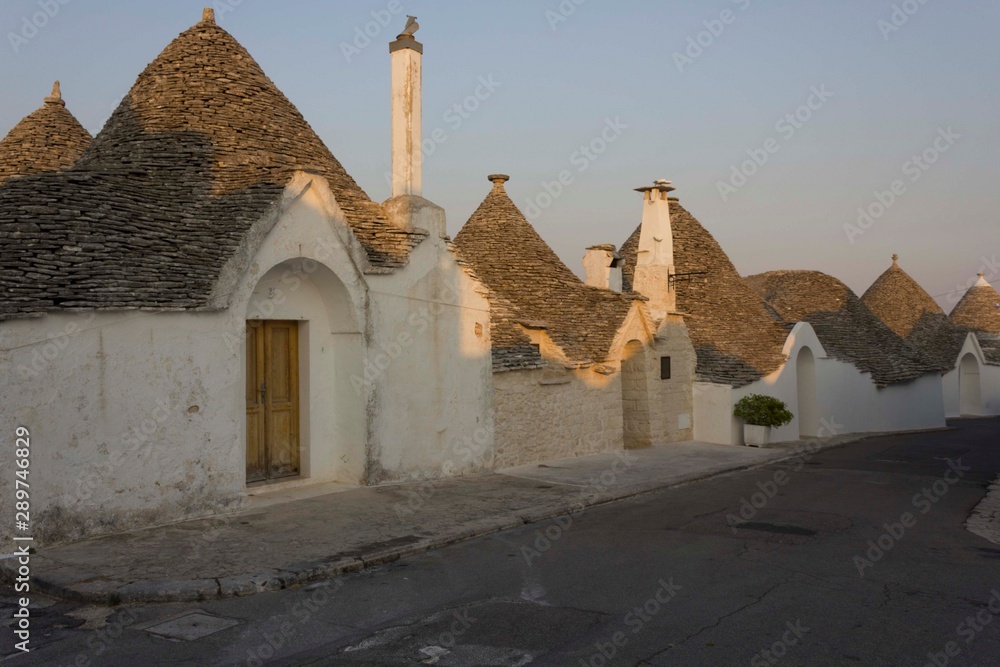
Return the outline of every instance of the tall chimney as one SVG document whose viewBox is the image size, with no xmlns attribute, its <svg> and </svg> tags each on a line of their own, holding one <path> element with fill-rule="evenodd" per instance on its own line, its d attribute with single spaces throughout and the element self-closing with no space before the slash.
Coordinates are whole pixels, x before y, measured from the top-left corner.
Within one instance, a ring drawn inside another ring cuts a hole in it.
<svg viewBox="0 0 1000 667">
<path fill-rule="evenodd" d="M 635 189 L 643 195 L 644 203 L 638 252 L 633 283 L 633 289 L 649 299 L 650 308 L 658 319 L 662 319 L 668 313 L 676 311 L 676 293 L 671 277 L 674 273 L 673 241 L 668 194 L 675 190 L 667 180 L 658 180 L 652 186 Z"/>
<path fill-rule="evenodd" d="M 392 197 L 408 195 L 422 196 L 422 63 L 423 45 L 414 38 L 413 34 L 419 26 L 411 16 L 407 27 L 390 46 L 391 59 L 392 147 Z"/>
</svg>

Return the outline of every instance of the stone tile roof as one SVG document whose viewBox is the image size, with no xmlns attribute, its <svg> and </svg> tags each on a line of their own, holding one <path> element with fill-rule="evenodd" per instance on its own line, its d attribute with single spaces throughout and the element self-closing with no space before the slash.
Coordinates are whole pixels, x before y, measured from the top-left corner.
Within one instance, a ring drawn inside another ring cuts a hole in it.
<svg viewBox="0 0 1000 667">
<path fill-rule="evenodd" d="M 45 98 L 43 106 L 20 121 L 0 143 L 0 185 L 13 178 L 43 173 L 56 172 L 73 166 L 93 139 L 70 112 L 61 96 L 59 82 L 55 82 L 51 96 Z"/>
<path fill-rule="evenodd" d="M 824 273 L 813 271 L 776 271 L 748 277 L 747 281 L 774 310 L 789 329 L 801 321 L 810 322 L 829 357 L 851 363 L 864 373 L 870 374 L 874 383 L 880 387 L 914 380 L 926 374 L 940 371 L 913 346 L 895 333 L 862 303 L 860 299 L 842 282 Z"/>
<path fill-rule="evenodd" d="M 862 303 L 898 335 L 909 342 L 940 370 L 945 371 L 955 367 L 956 361 L 966 336 L 966 330 L 951 323 L 940 307 L 926 291 L 898 265 L 898 256 L 894 255 L 892 266 L 877 279 L 861 298 Z"/>
<path fill-rule="evenodd" d="M 585 285 L 558 257 L 539 235 L 505 192 L 505 176 L 490 176 L 495 186 L 453 241 L 461 254 L 489 290 L 494 371 L 539 367 L 543 361 L 520 325 L 545 328 L 548 335 L 564 352 L 573 364 L 581 366 L 606 361 L 613 340 L 630 309 L 634 298 Z"/>
<path fill-rule="evenodd" d="M 180 35 L 146 68 L 112 117 L 70 172 L 17 179 L 0 187 L 0 270 L 0 319 L 65 308 L 148 309 L 207 308 L 221 270 L 243 241 L 249 229 L 277 205 L 288 182 L 297 170 L 312 171 L 325 177 L 370 260 L 374 271 L 387 271 L 406 264 L 410 250 L 427 235 L 392 227 L 381 206 L 371 201 L 242 46 L 218 26 L 208 11 L 203 21 Z"/>
<path fill-rule="evenodd" d="M 673 235 L 675 272 L 679 274 L 705 273 L 678 280 L 676 285 L 677 309 L 688 316 L 685 321 L 697 355 L 697 373 L 700 380 L 742 387 L 778 369 L 786 361 L 782 351 L 787 333 L 767 311 L 759 296 L 747 285 L 717 241 L 675 198 L 671 198 L 671 226 Z M 641 230 L 641 224 L 619 250 L 623 257 L 623 280 L 626 289 L 631 291 Z"/>
<path fill-rule="evenodd" d="M 992 365 L 1000 365 L 1000 293 L 980 274 L 978 283 L 969 289 L 949 315 L 949 319 L 956 325 L 975 332 L 988 362 Z"/>
</svg>

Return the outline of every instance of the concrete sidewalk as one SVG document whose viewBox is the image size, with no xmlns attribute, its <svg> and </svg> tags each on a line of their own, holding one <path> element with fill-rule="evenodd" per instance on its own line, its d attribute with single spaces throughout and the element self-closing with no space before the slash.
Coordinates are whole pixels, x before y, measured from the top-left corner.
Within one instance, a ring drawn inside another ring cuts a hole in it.
<svg viewBox="0 0 1000 667">
<path fill-rule="evenodd" d="M 751 468 L 877 435 L 855 434 L 814 441 L 806 451 L 804 443 L 790 443 L 763 449 L 694 443 L 680 443 L 525 466 L 479 477 L 338 491 L 307 490 L 300 500 L 288 493 L 263 498 L 251 508 L 236 514 L 191 521 L 41 550 L 31 558 L 33 589 L 61 597 L 95 603 L 191 601 L 272 591 L 340 575 L 462 541 L 639 494 L 737 470 Z M 8 576 L 16 562 L 0 561 Z"/>
</svg>

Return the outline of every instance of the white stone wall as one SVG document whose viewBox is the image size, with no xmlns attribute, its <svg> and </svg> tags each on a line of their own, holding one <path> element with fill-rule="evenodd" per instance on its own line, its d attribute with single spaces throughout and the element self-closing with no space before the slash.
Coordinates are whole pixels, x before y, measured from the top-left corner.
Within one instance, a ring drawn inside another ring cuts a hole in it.
<svg viewBox="0 0 1000 667">
<path fill-rule="evenodd" d="M 956 367 L 944 375 L 942 379 L 946 413 L 949 418 L 956 418 L 962 416 L 960 400 L 960 374 L 958 365 L 967 354 L 974 355 L 979 364 L 982 405 L 981 416 L 995 416 L 1000 415 L 1000 366 L 986 364 L 984 355 L 974 335 L 969 334 L 956 360 Z"/>
<path fill-rule="evenodd" d="M 239 509 L 246 496 L 245 328 L 247 319 L 289 319 L 300 321 L 302 483 L 335 480 L 360 484 L 378 477 L 436 476 L 469 472 L 470 466 L 444 464 L 465 459 L 447 454 L 446 447 L 467 434 L 482 443 L 481 427 L 491 436 L 490 357 L 485 302 L 437 238 L 422 243 L 405 269 L 367 282 L 365 258 L 324 181 L 303 175 L 290 186 L 284 204 L 255 226 L 223 273 L 214 298 L 222 312 L 142 312 L 64 313 L 0 323 L 0 432 L 12 434 L 18 425 L 32 429 L 31 479 L 36 538 L 54 543 Z M 0 539 L 8 539 L 14 518 L 11 503 L 0 503 Z M 458 286 L 455 301 L 436 315 L 430 305 L 445 299 L 444 285 Z M 387 352 L 395 343 L 404 353 L 375 374 Z M 0 450 L 0 470 L 13 470 L 13 448 Z M 1 475 L 0 497 L 12 497 L 12 475 Z M 491 437 L 481 449 L 491 452 Z"/>
<path fill-rule="evenodd" d="M 785 402 L 796 417 L 791 424 L 771 432 L 772 441 L 791 441 L 800 439 L 799 411 L 796 361 L 800 350 L 807 346 L 815 356 L 818 411 L 823 435 L 851 433 L 918 430 L 945 426 L 944 399 L 940 375 L 929 374 L 910 382 L 878 388 L 867 374 L 862 373 L 852 364 L 829 358 L 809 324 L 799 322 L 790 334 L 784 352 L 789 360 L 778 370 L 757 382 L 738 388 L 702 383 L 695 386 L 695 438 L 710 443 L 743 445 L 742 423 L 732 415 L 733 406 L 743 395 L 758 394 L 774 396 Z"/>
<path fill-rule="evenodd" d="M 693 388 L 696 366 L 696 358 L 693 346 L 681 318 L 671 317 L 660 326 L 650 356 L 650 367 L 648 371 L 650 382 L 652 435 L 654 444 L 687 441 L 694 438 L 694 405 Z M 660 380 L 660 359 L 665 356 L 671 357 L 671 380 Z"/>
<path fill-rule="evenodd" d="M 368 409 L 370 425 L 369 484 L 471 474 L 491 469 L 493 454 L 493 428 L 489 418 L 492 409 L 489 307 L 475 282 L 458 266 L 440 238 L 430 237 L 413 252 L 408 268 L 389 276 L 370 276 L 372 300 L 367 368 L 377 381 L 370 383 Z"/>
<path fill-rule="evenodd" d="M 497 373 L 493 375 L 495 416 L 496 468 L 501 469 L 546 460 L 574 457 L 623 449 L 622 391 L 619 375 L 603 376 L 591 370 L 559 372 L 538 369 Z"/>
</svg>

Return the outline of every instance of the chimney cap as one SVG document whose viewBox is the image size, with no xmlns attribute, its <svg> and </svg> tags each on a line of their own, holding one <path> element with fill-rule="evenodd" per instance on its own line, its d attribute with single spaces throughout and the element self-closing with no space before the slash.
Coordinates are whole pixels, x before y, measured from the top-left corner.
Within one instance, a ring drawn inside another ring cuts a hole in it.
<svg viewBox="0 0 1000 667">
<path fill-rule="evenodd" d="M 503 186 L 504 183 L 510 180 L 510 176 L 505 174 L 491 174 L 488 178 L 489 181 L 493 183 L 497 186 Z"/>
<path fill-rule="evenodd" d="M 653 185 L 635 189 L 636 192 L 647 193 L 655 190 L 664 193 L 668 193 L 676 190 L 677 189 L 671 186 L 672 182 L 665 179 L 656 180 Z"/>
</svg>

